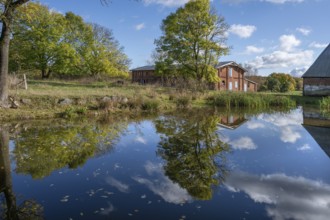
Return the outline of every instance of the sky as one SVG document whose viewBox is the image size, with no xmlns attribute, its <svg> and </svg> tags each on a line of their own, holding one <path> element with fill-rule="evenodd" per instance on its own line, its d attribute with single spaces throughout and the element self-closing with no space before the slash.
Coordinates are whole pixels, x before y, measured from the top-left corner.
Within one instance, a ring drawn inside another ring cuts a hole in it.
<svg viewBox="0 0 330 220">
<path fill-rule="evenodd" d="M 289 73 L 295 76 L 301 76 L 316 59 L 330 42 L 330 0 L 214 0 L 210 2 L 220 15 L 223 16 L 230 27 L 227 34 L 227 45 L 231 47 L 230 54 L 222 57 L 218 61 L 233 61 L 237 63 L 247 65 L 258 71 L 258 75 L 266 76 L 274 72 L 280 72 Z M 113 0 L 107 6 L 102 4 L 97 0 L 39 0 L 43 4 L 48 5 L 51 9 L 63 13 L 70 11 L 84 18 L 86 22 L 97 23 L 112 30 L 115 37 L 124 48 L 124 51 L 132 61 L 131 68 L 147 65 L 151 62 L 151 54 L 155 48 L 154 41 L 162 35 L 160 28 L 162 20 L 190 0 L 141 0 L 137 2 L 133 0 Z"/>
</svg>

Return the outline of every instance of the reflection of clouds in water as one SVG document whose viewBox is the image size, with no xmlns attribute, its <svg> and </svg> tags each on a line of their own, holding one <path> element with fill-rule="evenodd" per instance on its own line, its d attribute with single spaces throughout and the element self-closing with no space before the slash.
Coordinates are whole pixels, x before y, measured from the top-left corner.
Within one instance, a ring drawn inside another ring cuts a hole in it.
<svg viewBox="0 0 330 220">
<path fill-rule="evenodd" d="M 295 110 L 285 114 L 283 113 L 263 114 L 262 114 L 257 117 L 258 119 L 272 124 L 278 127 L 283 127 L 291 125 L 298 125 L 300 126 L 303 122 L 303 116 L 301 110 Z"/>
<path fill-rule="evenodd" d="M 112 212 L 116 210 L 115 209 L 114 206 L 110 203 L 108 201 L 108 207 L 103 209 L 102 207 L 100 214 L 103 215 L 108 215 Z"/>
<path fill-rule="evenodd" d="M 260 114 L 257 118 L 262 124 L 262 122 L 271 124 L 271 126 L 266 126 L 272 129 L 274 129 L 279 131 L 281 135 L 280 136 L 281 141 L 285 143 L 297 143 L 295 142 L 303 136 L 296 130 L 301 127 L 301 125 L 303 122 L 303 115 L 300 109 L 298 109 L 286 114 L 282 113 L 266 114 Z"/>
<path fill-rule="evenodd" d="M 295 129 L 293 128 L 289 126 L 290 127 L 286 127 L 282 128 L 281 133 L 281 140 L 285 143 L 294 143 L 299 139 L 301 138 L 301 134 L 298 132 L 293 130 Z"/>
<path fill-rule="evenodd" d="M 305 144 L 297 149 L 299 150 L 297 151 L 308 151 L 312 149 L 309 144 Z"/>
<path fill-rule="evenodd" d="M 137 136 L 134 140 L 136 142 L 141 143 L 145 145 L 147 144 L 147 140 L 141 136 Z"/>
<path fill-rule="evenodd" d="M 266 209 L 269 216 L 275 219 L 281 220 L 287 219 L 312 220 L 325 220 L 329 219 L 330 213 L 330 185 L 321 182 L 308 179 L 301 177 L 291 177 L 284 174 L 275 174 L 258 176 L 240 172 L 230 174 L 226 180 L 226 185 L 230 191 L 237 192 L 242 191 L 249 195 L 249 197 L 258 203 L 264 203 L 269 205 Z"/>
<path fill-rule="evenodd" d="M 254 121 L 250 121 L 248 122 L 247 123 L 247 128 L 252 130 L 260 128 L 265 128 L 265 125 L 262 123 Z"/>
<path fill-rule="evenodd" d="M 257 146 L 250 137 L 242 137 L 236 140 L 230 141 L 229 143 L 234 149 L 239 150 L 253 150 L 257 149 Z"/>
<path fill-rule="evenodd" d="M 133 177 L 133 179 L 139 183 L 144 185 L 148 187 L 149 191 L 150 190 L 157 195 L 161 196 L 166 202 L 176 204 L 180 204 L 184 202 L 191 201 L 192 199 L 191 197 L 186 190 L 182 188 L 177 184 L 170 180 L 164 173 L 164 171 L 161 164 L 155 164 L 150 162 L 146 162 L 145 168 L 149 176 L 155 175 L 156 179 L 152 180 L 146 178 L 138 177 Z"/>
<path fill-rule="evenodd" d="M 110 185 L 114 187 L 119 191 L 124 193 L 128 193 L 129 191 L 129 187 L 128 185 L 123 183 L 116 179 L 112 177 L 107 177 L 106 180 L 106 182 Z"/>
</svg>

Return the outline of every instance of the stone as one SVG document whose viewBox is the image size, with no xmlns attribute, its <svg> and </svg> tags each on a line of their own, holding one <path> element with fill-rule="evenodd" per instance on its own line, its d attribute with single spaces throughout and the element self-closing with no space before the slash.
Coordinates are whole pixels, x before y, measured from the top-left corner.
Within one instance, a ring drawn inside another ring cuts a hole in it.
<svg viewBox="0 0 330 220">
<path fill-rule="evenodd" d="M 32 100 L 31 102 L 31 99 L 23 99 L 25 98 L 21 99 L 21 103 L 24 104 L 31 104 Z"/>
<path fill-rule="evenodd" d="M 73 104 L 73 100 L 68 98 L 63 98 L 65 99 L 60 99 L 58 103 L 60 105 L 69 105 Z"/>
</svg>

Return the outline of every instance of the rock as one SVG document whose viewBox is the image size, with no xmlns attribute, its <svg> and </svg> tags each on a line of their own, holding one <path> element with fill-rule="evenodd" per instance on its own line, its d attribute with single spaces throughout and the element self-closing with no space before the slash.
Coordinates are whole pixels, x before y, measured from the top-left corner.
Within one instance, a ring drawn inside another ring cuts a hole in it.
<svg viewBox="0 0 330 220">
<path fill-rule="evenodd" d="M 16 109 L 19 107 L 19 103 L 16 101 L 12 101 L 11 106 L 9 107 Z"/>
<path fill-rule="evenodd" d="M 112 102 L 112 97 L 103 97 L 101 100 L 103 103 L 110 102 Z"/>
<path fill-rule="evenodd" d="M 124 97 L 121 102 L 126 104 L 128 102 L 128 98 Z"/>
<path fill-rule="evenodd" d="M 31 102 L 31 99 L 22 99 L 20 100 L 22 104 L 31 104 L 32 100 Z"/>
<path fill-rule="evenodd" d="M 60 105 L 69 105 L 73 104 L 73 100 L 68 98 L 63 98 L 65 99 L 60 99 L 58 103 Z"/>
</svg>

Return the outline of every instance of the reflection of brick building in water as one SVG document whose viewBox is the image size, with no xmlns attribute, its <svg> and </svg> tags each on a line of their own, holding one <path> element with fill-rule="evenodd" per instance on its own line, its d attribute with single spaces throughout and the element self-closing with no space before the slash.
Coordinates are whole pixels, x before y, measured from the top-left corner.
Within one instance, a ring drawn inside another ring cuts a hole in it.
<svg viewBox="0 0 330 220">
<path fill-rule="evenodd" d="M 243 124 L 248 121 L 244 115 L 237 114 L 233 114 L 229 113 L 230 114 L 220 116 L 220 119 L 218 125 L 225 128 L 230 129 L 235 129 L 239 127 Z"/>
</svg>

